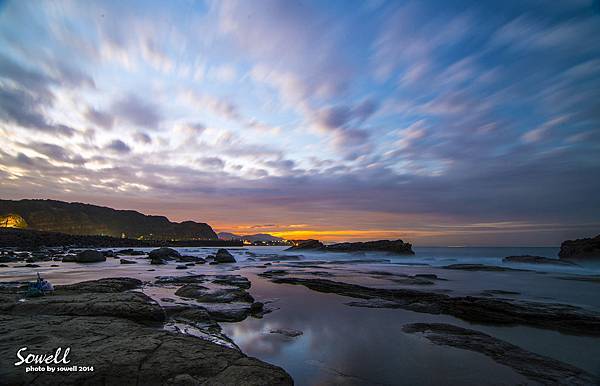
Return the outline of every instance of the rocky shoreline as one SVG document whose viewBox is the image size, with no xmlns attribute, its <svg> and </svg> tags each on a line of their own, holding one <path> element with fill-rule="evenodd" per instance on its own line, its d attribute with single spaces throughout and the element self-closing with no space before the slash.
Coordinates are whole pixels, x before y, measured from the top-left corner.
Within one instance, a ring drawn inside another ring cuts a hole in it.
<svg viewBox="0 0 600 386">
<path fill-rule="evenodd" d="M 307 240 L 300 243 L 287 249 L 287 251 L 295 251 L 310 250 L 328 252 L 356 253 L 365 252 L 380 252 L 401 255 L 415 255 L 411 244 L 399 239 L 397 240 L 382 240 L 363 242 L 349 242 L 326 245 L 317 240 Z"/>
<path fill-rule="evenodd" d="M 52 374 L 26 373 L 22 366 L 3 366 L 0 370 L 0 380 L 12 385 L 60 383 L 64 385 L 89 384 L 121 385 L 126 384 L 161 385 L 215 385 L 234 384 L 257 385 L 274 384 L 293 385 L 291 377 L 280 368 L 246 356 L 238 350 L 192 336 L 170 332 L 164 329 L 165 324 L 183 321 L 201 326 L 209 326 L 218 331 L 217 320 L 229 319 L 199 307 L 175 306 L 167 310 L 139 291 L 142 281 L 130 278 L 112 278 L 95 280 L 57 287 L 53 294 L 36 298 L 24 298 L 26 287 L 18 284 L 0 286 L 0 362 L 8 363 L 14 362 L 16 350 L 23 346 L 33 353 L 53 353 L 57 347 L 70 348 L 70 359 L 72 365 L 87 367 L 93 366 L 93 372 L 57 372 Z M 232 283 L 241 282 L 239 277 L 217 278 Z M 246 316 L 252 312 L 251 306 L 236 314 Z M 175 281 L 164 280 L 171 285 Z M 203 277 L 196 280 L 209 281 Z M 234 285 L 230 288 L 240 289 Z"/>
</svg>

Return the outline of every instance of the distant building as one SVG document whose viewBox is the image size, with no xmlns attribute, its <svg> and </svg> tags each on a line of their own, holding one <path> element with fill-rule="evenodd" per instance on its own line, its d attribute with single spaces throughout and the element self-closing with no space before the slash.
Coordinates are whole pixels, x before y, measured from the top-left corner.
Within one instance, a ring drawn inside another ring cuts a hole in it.
<svg viewBox="0 0 600 386">
<path fill-rule="evenodd" d="M 27 228 L 28 226 L 27 222 L 20 215 L 10 213 L 12 214 L 0 215 L 0 227 L 3 228 Z"/>
</svg>

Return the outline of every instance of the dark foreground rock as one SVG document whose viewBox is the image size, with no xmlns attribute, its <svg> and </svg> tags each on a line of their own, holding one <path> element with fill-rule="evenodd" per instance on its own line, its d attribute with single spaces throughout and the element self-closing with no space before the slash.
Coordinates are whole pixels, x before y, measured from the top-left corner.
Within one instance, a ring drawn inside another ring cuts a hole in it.
<svg viewBox="0 0 600 386">
<path fill-rule="evenodd" d="M 600 315 L 574 306 L 559 304 L 529 302 L 467 296 L 463 297 L 452 297 L 445 294 L 420 291 L 409 289 L 394 289 L 374 288 L 323 279 L 317 279 L 286 277 L 274 277 L 270 280 L 276 283 L 304 285 L 308 288 L 319 292 L 332 293 L 365 300 L 361 302 L 351 302 L 346 304 L 353 306 L 381 308 L 401 308 L 423 313 L 451 315 L 470 322 L 511 325 L 520 324 L 578 334 L 596 336 L 600 335 Z"/>
<path fill-rule="evenodd" d="M 253 297 L 243 289 L 239 288 L 222 288 L 212 289 L 196 284 L 187 284 L 179 288 L 174 294 L 181 297 L 196 299 L 199 302 L 212 303 L 246 302 L 250 303 L 254 302 Z"/>
<path fill-rule="evenodd" d="M 600 235 L 593 238 L 587 238 L 564 241 L 561 245 L 559 256 L 562 259 L 600 259 Z"/>
<path fill-rule="evenodd" d="M 102 253 L 98 251 L 94 250 L 86 250 L 77 253 L 77 255 L 70 255 L 66 256 L 61 260 L 64 262 L 90 263 L 101 262 L 106 261 L 106 256 Z"/>
<path fill-rule="evenodd" d="M 180 253 L 177 251 L 171 248 L 165 247 L 161 247 L 161 248 L 153 250 L 149 252 L 148 257 L 153 260 L 158 259 L 167 260 L 171 260 L 171 259 L 180 257 Z"/>
<path fill-rule="evenodd" d="M 81 384 L 106 385 L 273 385 L 292 385 L 292 380 L 282 369 L 248 357 L 239 351 L 187 335 L 175 334 L 161 329 L 166 315 L 159 306 L 144 294 L 128 291 L 141 285 L 140 280 L 115 278 L 79 283 L 73 285 L 56 287 L 56 294 L 20 302 L 23 294 L 21 287 L 0 287 L 0 367 L 0 383 L 14 385 L 38 384 L 43 385 L 77 385 Z M 16 349 L 27 346 L 26 354 L 53 354 L 59 346 L 64 350 L 70 348 L 68 356 L 69 366 L 93 366 L 94 372 L 57 372 L 53 373 L 25 372 L 25 365 L 17 366 L 12 365 L 16 360 Z M 192 312 L 186 312 L 183 317 L 193 318 Z"/>
<path fill-rule="evenodd" d="M 304 250 L 316 250 L 330 252 L 383 252 L 404 255 L 414 255 L 411 244 L 403 242 L 404 241 L 399 239 L 397 240 L 381 240 L 365 242 L 348 242 L 329 245 L 325 245 L 317 240 L 308 240 L 287 249 L 287 251 Z"/>
<path fill-rule="evenodd" d="M 503 258 L 503 262 L 513 263 L 534 264 L 542 264 L 564 266 L 571 266 L 575 267 L 578 265 L 572 262 L 563 260 L 546 258 L 546 257 L 527 255 L 521 255 L 517 256 L 510 256 Z"/>
<path fill-rule="evenodd" d="M 422 323 L 403 325 L 403 331 L 409 333 L 420 333 L 434 344 L 454 347 L 480 353 L 489 357 L 498 363 L 509 367 L 531 380 L 543 384 L 554 384 L 587 385 L 597 384 L 598 380 L 592 375 L 582 370 L 554 359 L 536 354 L 509 343 L 480 332 L 447 324 L 435 323 L 430 324 Z"/>
<path fill-rule="evenodd" d="M 237 261 L 236 260 L 230 252 L 225 249 L 219 249 L 216 254 L 214 258 L 214 261 L 218 263 L 234 263 Z"/>
</svg>

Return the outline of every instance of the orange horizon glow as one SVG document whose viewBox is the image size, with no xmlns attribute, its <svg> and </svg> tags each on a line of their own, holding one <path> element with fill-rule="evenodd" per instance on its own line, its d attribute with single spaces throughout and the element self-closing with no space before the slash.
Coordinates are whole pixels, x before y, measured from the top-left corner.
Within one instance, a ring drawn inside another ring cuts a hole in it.
<svg viewBox="0 0 600 386">
<path fill-rule="evenodd" d="M 315 239 L 326 242 L 340 241 L 363 240 L 388 239 L 402 239 L 407 242 L 416 237 L 436 236 L 445 233 L 438 231 L 397 230 L 366 230 L 344 229 L 330 229 L 282 230 L 248 229 L 241 227 L 237 229 L 231 227 L 227 228 L 223 227 L 218 229 L 231 229 L 228 232 L 236 234 L 240 236 L 245 236 L 260 233 L 265 233 L 288 240 L 298 240 Z"/>
</svg>

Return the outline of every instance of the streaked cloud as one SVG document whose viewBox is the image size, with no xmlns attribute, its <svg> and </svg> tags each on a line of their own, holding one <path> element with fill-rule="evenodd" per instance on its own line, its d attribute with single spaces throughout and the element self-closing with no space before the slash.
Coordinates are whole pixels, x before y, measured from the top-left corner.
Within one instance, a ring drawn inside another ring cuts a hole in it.
<svg viewBox="0 0 600 386">
<path fill-rule="evenodd" d="M 4 2 L 0 7 L 0 184 L 4 197 L 28 197 L 35 192 L 52 198 L 92 202 L 168 215 L 175 220 L 194 219 L 213 223 L 219 230 L 251 231 L 253 226 L 288 237 L 319 237 L 327 239 L 397 237 L 430 243 L 473 244 L 490 242 L 556 244 L 564 238 L 591 235 L 599 215 L 600 163 L 600 44 L 592 38 L 600 33 L 600 15 L 594 1 L 510 2 L 493 4 L 462 0 L 457 2 L 370 2 L 206 1 L 161 2 Z"/>
</svg>

